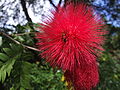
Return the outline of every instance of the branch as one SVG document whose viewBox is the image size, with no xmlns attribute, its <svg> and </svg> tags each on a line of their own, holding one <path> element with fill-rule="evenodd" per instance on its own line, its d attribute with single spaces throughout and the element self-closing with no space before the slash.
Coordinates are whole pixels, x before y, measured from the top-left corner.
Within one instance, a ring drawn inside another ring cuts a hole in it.
<svg viewBox="0 0 120 90">
<path fill-rule="evenodd" d="M 29 15 L 28 12 L 26 5 L 26 4 L 25 0 L 21 0 L 21 4 L 24 12 L 26 16 L 26 20 L 27 18 L 28 22 L 32 22 L 32 20 Z"/>
<path fill-rule="evenodd" d="M 30 46 L 25 45 L 19 42 L 11 37 L 7 34 L 3 32 L 0 32 L 0 34 L 2 34 L 7 37 L 11 40 L 17 44 L 21 45 L 25 48 L 26 48 L 36 51 L 40 51 L 40 50 Z"/>
<path fill-rule="evenodd" d="M 49 0 L 50 4 L 52 4 L 52 5 L 57 11 L 57 8 L 53 2 L 52 0 Z"/>
<path fill-rule="evenodd" d="M 22 7 L 26 17 L 27 21 L 31 23 L 29 23 L 30 28 L 34 30 L 32 22 L 32 20 L 29 15 L 28 12 L 26 5 L 26 4 L 25 0 L 20 0 L 21 2 Z"/>
<path fill-rule="evenodd" d="M 14 34 L 11 34 L 15 36 L 20 36 L 28 34 L 32 34 L 33 33 L 34 34 L 36 32 L 28 32 L 24 33 Z"/>
<path fill-rule="evenodd" d="M 62 1 L 63 0 L 59 0 L 58 7 L 61 5 Z"/>
<path fill-rule="evenodd" d="M 5 33 L 4 32 L 0 32 L 0 33 L 10 39 L 17 44 L 19 44 L 21 43 L 15 40 L 11 37 Z"/>
<path fill-rule="evenodd" d="M 38 51 L 39 53 L 40 50 L 36 48 L 29 46 L 21 44 L 23 47 L 36 51 Z"/>
<path fill-rule="evenodd" d="M 64 0 L 64 7 L 66 7 L 67 1 L 68 0 Z"/>
</svg>

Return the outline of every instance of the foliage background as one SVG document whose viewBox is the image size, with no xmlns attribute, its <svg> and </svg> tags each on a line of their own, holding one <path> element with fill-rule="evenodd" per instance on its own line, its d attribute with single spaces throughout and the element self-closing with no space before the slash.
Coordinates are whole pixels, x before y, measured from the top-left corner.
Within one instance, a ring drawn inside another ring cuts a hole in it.
<svg viewBox="0 0 120 90">
<path fill-rule="evenodd" d="M 40 3 L 43 1 L 44 3 L 49 1 L 51 5 L 51 7 L 56 8 L 56 3 L 53 2 L 56 0 L 1 0 L 0 9 L 0 90 L 67 90 L 66 85 L 67 87 L 67 83 L 63 80 L 63 74 L 61 70 L 54 69 L 50 67 L 48 63 L 45 63 L 45 60 L 41 58 L 40 57 L 35 45 L 36 41 L 34 37 L 36 32 L 39 25 L 34 23 L 28 12 L 28 7 L 31 6 L 33 13 L 37 15 L 44 16 L 45 16 L 45 12 L 44 9 L 45 5 Z M 105 50 L 100 58 L 98 58 L 99 66 L 100 77 L 100 81 L 99 85 L 93 90 L 119 90 L 120 88 L 120 35 L 120 1 L 118 0 L 85 0 L 83 1 L 86 3 L 93 5 L 97 12 L 98 13 L 106 20 L 106 24 L 108 25 L 108 29 L 109 33 L 107 36 L 107 40 L 104 46 Z M 59 0 L 59 4 L 66 4 L 66 2 L 70 2 L 79 3 L 83 0 Z M 10 23 L 7 22 L 11 20 L 15 22 L 14 23 L 10 22 Z"/>
</svg>

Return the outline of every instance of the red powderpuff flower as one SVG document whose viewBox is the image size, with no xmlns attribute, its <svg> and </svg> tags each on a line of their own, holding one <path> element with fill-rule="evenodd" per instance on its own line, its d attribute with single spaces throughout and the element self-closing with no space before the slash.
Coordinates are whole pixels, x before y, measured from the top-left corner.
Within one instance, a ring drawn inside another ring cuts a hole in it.
<svg viewBox="0 0 120 90">
<path fill-rule="evenodd" d="M 93 63 L 96 61 L 96 55 L 98 55 L 99 54 L 101 50 L 103 50 L 101 46 L 103 43 L 105 31 L 103 29 L 104 23 L 99 16 L 95 14 L 92 8 L 93 7 L 88 6 L 85 4 L 80 4 L 76 6 L 75 6 L 71 4 L 69 5 L 67 5 L 65 9 L 64 7 L 60 7 L 59 6 L 58 11 L 54 11 L 50 12 L 53 14 L 49 17 L 48 16 L 48 20 L 44 22 L 44 24 L 40 29 L 41 32 L 38 32 L 36 37 L 38 38 L 38 42 L 37 44 L 39 49 L 42 51 L 41 56 L 46 59 L 46 61 L 50 63 L 53 67 L 56 66 L 63 69 L 64 70 L 71 70 L 78 67 L 78 66 L 83 67 Z"/>
<path fill-rule="evenodd" d="M 72 4 L 70 4 L 65 7 L 67 8 L 61 7 L 60 8 L 59 6 L 58 11 L 54 11 L 50 12 L 53 14 L 48 18 L 48 20 L 44 22 L 44 24 L 40 28 L 40 32 L 37 33 L 38 43 L 37 42 L 38 47 L 42 52 L 41 51 L 41 56 L 46 59 L 46 61 L 50 63 L 53 67 L 57 66 L 58 68 L 62 68 L 65 73 L 66 80 L 71 84 L 74 86 L 75 90 L 89 90 L 93 87 L 95 87 L 99 80 L 98 69 L 97 70 L 96 60 L 96 56 L 98 56 L 103 48 L 100 46 L 103 44 L 104 38 L 104 34 L 106 34 L 105 30 L 104 29 L 104 25 L 105 25 L 103 21 L 100 17 L 99 15 L 95 14 L 94 9 L 93 11 L 92 7 L 88 6 L 85 4 L 80 4 L 75 6 Z"/>
<path fill-rule="evenodd" d="M 64 74 L 65 78 L 68 83 L 68 88 L 74 87 L 75 89 L 76 90 L 91 90 L 91 88 L 96 86 L 99 81 L 99 78 L 98 71 L 96 63 L 93 63 L 87 66 L 81 67 L 79 67 L 77 68 L 72 71 L 66 70 L 66 72 Z"/>
</svg>

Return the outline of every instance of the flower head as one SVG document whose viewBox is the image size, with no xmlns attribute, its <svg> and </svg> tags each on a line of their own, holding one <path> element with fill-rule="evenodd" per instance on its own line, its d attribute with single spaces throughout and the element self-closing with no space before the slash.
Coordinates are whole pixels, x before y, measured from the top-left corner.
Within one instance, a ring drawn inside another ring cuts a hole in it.
<svg viewBox="0 0 120 90">
<path fill-rule="evenodd" d="M 37 44 L 40 50 L 42 51 L 41 56 L 46 59 L 46 61 L 50 63 L 51 66 L 56 66 L 63 69 L 65 73 L 64 72 L 65 79 L 66 79 L 68 83 L 68 87 L 73 86 L 74 86 L 75 90 L 89 90 L 93 87 L 95 87 L 99 80 L 98 70 L 97 68 L 96 59 L 103 49 L 101 45 L 103 44 L 104 38 L 104 34 L 106 34 L 106 32 L 104 29 L 104 25 L 105 25 L 103 21 L 100 17 L 99 15 L 95 14 L 94 9 L 93 11 L 92 7 L 88 6 L 85 4 L 80 4 L 75 6 L 72 4 L 70 4 L 65 7 L 67 8 L 62 7 L 58 7 L 58 11 L 52 11 L 52 16 L 49 17 L 47 21 L 45 21 L 42 27 L 40 27 L 41 32 L 37 32 L 37 37 L 39 42 Z"/>
<path fill-rule="evenodd" d="M 73 85 L 75 89 L 76 90 L 91 90 L 91 88 L 96 86 L 99 81 L 99 77 L 97 65 L 96 63 L 92 63 L 92 64 L 82 67 L 79 67 L 75 69 L 72 71 L 66 70 L 66 72 L 64 74 L 65 78 L 68 83 L 70 83 L 68 87 L 71 88 Z M 71 84 L 72 82 L 72 86 Z"/>
<path fill-rule="evenodd" d="M 39 42 L 36 44 L 38 45 L 40 50 L 42 51 L 41 56 L 46 59 L 46 61 L 50 63 L 53 67 L 56 66 L 63 69 L 64 70 L 71 70 L 79 66 L 85 66 L 91 64 L 96 61 L 96 55 L 98 55 L 102 49 L 101 45 L 103 44 L 104 36 L 103 36 L 105 33 L 103 29 L 104 23 L 100 17 L 94 13 L 93 9 L 91 7 L 84 4 L 81 4 L 74 7 L 74 5 L 70 4 L 71 5 L 67 5 L 66 8 L 62 7 L 60 7 L 59 6 L 58 11 L 52 11 L 52 16 L 49 17 L 47 21 L 43 22 L 46 23 L 39 29 L 42 31 L 37 33 L 37 37 Z"/>
</svg>

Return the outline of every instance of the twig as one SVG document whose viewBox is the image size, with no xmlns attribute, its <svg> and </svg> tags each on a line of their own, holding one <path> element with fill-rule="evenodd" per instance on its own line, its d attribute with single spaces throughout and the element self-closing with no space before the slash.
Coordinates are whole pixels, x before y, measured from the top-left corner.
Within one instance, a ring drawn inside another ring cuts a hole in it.
<svg viewBox="0 0 120 90">
<path fill-rule="evenodd" d="M 25 0 L 21 0 L 21 2 L 22 8 L 26 16 L 26 20 L 27 18 L 28 22 L 32 22 L 32 20 L 29 15 L 28 12 L 26 5 L 26 1 Z"/>
<path fill-rule="evenodd" d="M 19 0 L 21 1 L 21 5 L 24 12 L 27 20 L 29 23 L 30 28 L 34 30 L 32 22 L 32 18 L 31 20 L 29 13 L 28 15 L 28 11 L 26 5 L 26 0 Z"/>
<path fill-rule="evenodd" d="M 11 40 L 17 44 L 21 45 L 25 48 L 26 48 L 36 51 L 40 51 L 40 50 L 30 46 L 25 45 L 21 43 L 16 40 L 15 40 L 7 34 L 3 32 L 0 32 L 2 34 L 7 37 Z"/>
<path fill-rule="evenodd" d="M 52 0 L 49 0 L 50 4 L 52 4 L 55 9 L 57 10 L 58 9 L 55 5 Z"/>
<path fill-rule="evenodd" d="M 23 47 L 36 51 L 38 51 L 39 53 L 40 50 L 36 48 L 29 46 L 21 44 Z"/>
<path fill-rule="evenodd" d="M 11 37 L 5 33 L 3 32 L 0 33 L 2 34 L 10 39 L 17 44 L 19 44 L 21 43 L 15 40 Z"/>
<path fill-rule="evenodd" d="M 34 32 L 26 32 L 26 33 L 14 34 L 11 35 L 17 36 L 21 36 L 27 34 L 36 33 Z"/>
<path fill-rule="evenodd" d="M 66 7 L 67 1 L 68 0 L 64 0 L 64 7 Z"/>
<path fill-rule="evenodd" d="M 63 0 L 59 0 L 58 7 L 61 5 L 62 1 Z"/>
</svg>

